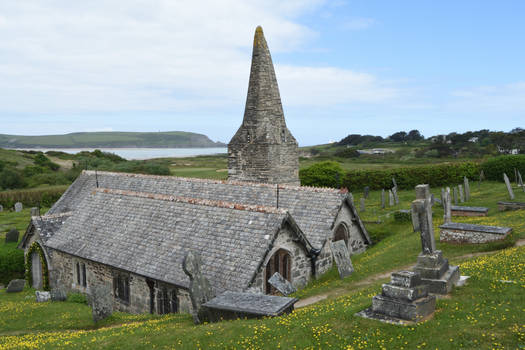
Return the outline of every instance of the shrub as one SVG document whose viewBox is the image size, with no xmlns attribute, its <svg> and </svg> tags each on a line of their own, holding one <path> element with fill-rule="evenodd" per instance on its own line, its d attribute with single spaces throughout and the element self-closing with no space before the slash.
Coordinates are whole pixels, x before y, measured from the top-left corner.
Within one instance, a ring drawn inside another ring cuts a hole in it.
<svg viewBox="0 0 525 350">
<path fill-rule="evenodd" d="M 323 162 L 317 163 L 307 168 L 299 170 L 299 173 L 301 184 L 305 186 L 326 187 L 330 187 L 339 188 L 341 184 L 345 174 L 340 164 L 334 161 L 327 161 Z"/>
<path fill-rule="evenodd" d="M 523 177 L 525 174 L 525 155 L 506 155 L 488 159 L 488 160 L 481 164 L 481 168 L 483 171 L 485 176 L 487 180 L 503 181 L 503 173 L 506 173 L 510 179 L 514 179 L 514 169 L 519 170 Z"/>
<path fill-rule="evenodd" d="M 400 210 L 395 212 L 394 213 L 394 220 L 397 222 L 410 222 L 411 220 L 411 215 L 410 211 L 406 211 Z"/>
<path fill-rule="evenodd" d="M 87 304 L 87 299 L 85 295 L 80 293 L 69 293 L 66 300 L 69 302 L 77 303 L 82 304 Z"/>
<path fill-rule="evenodd" d="M 4 170 L 0 172 L 0 189 L 10 189 L 23 188 L 25 185 L 24 179 L 18 171 L 9 168 L 5 168 Z"/>
<path fill-rule="evenodd" d="M 337 157 L 348 158 L 356 158 L 360 156 L 360 153 L 354 148 L 345 148 L 337 151 L 333 154 Z"/>
<path fill-rule="evenodd" d="M 24 274 L 24 253 L 22 250 L 16 249 L 16 243 L 10 243 L 0 248 L 0 283 L 7 285 L 11 279 L 19 279 L 23 278 Z M 12 248 L 8 247 L 13 244 Z M 4 245 L 2 241 L 0 244 Z"/>
</svg>

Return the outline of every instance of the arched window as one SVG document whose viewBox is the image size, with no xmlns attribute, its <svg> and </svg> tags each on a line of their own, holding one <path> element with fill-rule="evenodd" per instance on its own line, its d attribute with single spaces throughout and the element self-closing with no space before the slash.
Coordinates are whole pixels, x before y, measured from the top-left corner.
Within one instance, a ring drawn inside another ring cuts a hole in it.
<svg viewBox="0 0 525 350">
<path fill-rule="evenodd" d="M 266 291 L 267 294 L 273 294 L 277 293 L 277 290 L 271 286 L 271 285 L 268 281 L 272 276 L 275 272 L 279 272 L 285 279 L 291 282 L 291 257 L 288 251 L 282 249 L 278 249 L 268 261 L 265 271 Z"/>
<path fill-rule="evenodd" d="M 348 246 L 349 235 L 347 226 L 343 223 L 340 223 L 335 232 L 333 241 L 336 242 L 334 241 L 344 240 L 346 245 Z"/>
<path fill-rule="evenodd" d="M 286 133 L 284 129 L 282 129 L 281 132 L 281 140 L 283 143 L 286 142 Z"/>
</svg>

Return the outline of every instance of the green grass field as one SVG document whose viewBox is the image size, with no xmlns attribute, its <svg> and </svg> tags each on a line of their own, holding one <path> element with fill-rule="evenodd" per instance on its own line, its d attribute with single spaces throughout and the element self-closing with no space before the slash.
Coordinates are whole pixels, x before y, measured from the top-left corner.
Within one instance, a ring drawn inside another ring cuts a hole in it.
<svg viewBox="0 0 525 350">
<path fill-rule="evenodd" d="M 15 349 L 129 349 L 331 349 L 516 349 L 525 347 L 525 293 L 525 247 L 513 247 L 516 242 L 525 238 L 525 211 L 497 212 L 496 201 L 508 199 L 505 187 L 502 183 L 485 182 L 480 185 L 471 184 L 472 199 L 467 204 L 489 206 L 489 216 L 480 218 L 455 218 L 455 221 L 510 226 L 514 231 L 506 240 L 496 243 L 473 245 L 436 244 L 452 262 L 460 265 L 461 274 L 471 276 L 466 286 L 454 290 L 450 296 L 438 299 L 434 317 L 418 325 L 397 326 L 357 317 L 355 313 L 371 305 L 371 297 L 380 292 L 382 283 L 387 281 L 389 272 L 413 265 L 420 250 L 419 235 L 412 232 L 411 223 L 396 223 L 392 214 L 397 209 L 407 209 L 414 196 L 414 191 L 400 191 L 400 205 L 380 210 L 380 192 L 371 192 L 362 218 L 367 222 L 381 220 L 382 224 L 365 224 L 373 237 L 380 240 L 365 252 L 352 258 L 355 272 L 344 280 L 339 280 L 335 268 L 296 294 L 301 299 L 313 296 L 322 296 L 326 299 L 295 311 L 287 316 L 257 320 L 240 320 L 194 326 L 190 315 L 132 315 L 117 313 L 95 326 L 91 320 L 90 309 L 87 305 L 70 302 L 35 303 L 33 290 L 29 289 L 20 294 L 10 295 L 0 290 L 0 350 Z M 7 213 L 0 217 L 1 222 L 12 221 L 15 226 L 23 225 L 24 214 Z M 442 222 L 442 208 L 434 206 L 435 240 L 439 239 L 438 225 Z M 516 200 L 525 201 L 525 194 L 515 187 Z M 354 197 L 357 202 L 362 194 L 354 192 Z M 438 189 L 432 189 L 437 196 Z"/>
</svg>

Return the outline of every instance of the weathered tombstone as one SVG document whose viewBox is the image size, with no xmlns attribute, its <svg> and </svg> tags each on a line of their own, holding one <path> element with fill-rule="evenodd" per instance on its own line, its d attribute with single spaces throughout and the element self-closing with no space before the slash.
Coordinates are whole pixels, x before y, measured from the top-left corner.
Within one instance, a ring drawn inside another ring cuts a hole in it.
<svg viewBox="0 0 525 350">
<path fill-rule="evenodd" d="M 272 286 L 285 296 L 287 296 L 297 291 L 297 289 L 287 280 L 278 272 L 275 272 L 270 278 L 268 281 Z"/>
<path fill-rule="evenodd" d="M 92 315 L 94 322 L 97 322 L 104 319 L 108 317 L 112 314 L 113 310 L 113 296 L 111 286 L 105 283 L 103 284 L 96 284 L 91 287 L 91 299 Z"/>
<path fill-rule="evenodd" d="M 199 253 L 189 251 L 184 258 L 182 266 L 183 270 L 190 279 L 189 288 L 190 299 L 191 299 L 193 309 L 192 311 L 194 323 L 198 324 L 206 321 L 208 317 L 206 309 L 202 307 L 202 305 L 212 299 L 214 295 L 211 285 L 204 275 L 202 274 L 201 269 L 202 261 Z"/>
<path fill-rule="evenodd" d="M 426 199 L 430 197 L 430 190 L 428 185 L 419 185 L 415 187 L 416 195 L 416 200 L 422 200 Z M 413 231 L 417 233 L 420 229 L 419 224 L 419 219 L 415 206 L 414 201 L 411 205 L 411 216 L 413 227 Z"/>
<path fill-rule="evenodd" d="M 463 186 L 462 185 L 458 185 L 459 197 L 461 203 L 463 203 L 465 201 L 464 196 Z"/>
<path fill-rule="evenodd" d="M 5 243 L 18 242 L 19 238 L 19 232 L 17 229 L 13 228 L 6 233 L 5 239 Z"/>
<path fill-rule="evenodd" d="M 40 211 L 38 207 L 32 207 L 31 210 L 30 214 L 32 217 L 35 216 L 40 216 Z"/>
<path fill-rule="evenodd" d="M 479 176 L 479 180 L 480 182 L 485 180 L 485 177 L 484 172 L 482 169 Z"/>
<path fill-rule="evenodd" d="M 354 270 L 350 257 L 348 249 L 344 240 L 338 240 L 340 241 L 331 242 L 331 247 L 333 256 L 341 279 L 351 275 Z"/>
<path fill-rule="evenodd" d="M 523 192 L 525 192 L 525 186 L 524 186 L 521 173 L 518 171 L 519 186 L 521 187 Z"/>
<path fill-rule="evenodd" d="M 64 301 L 67 299 L 67 295 L 64 289 L 59 287 L 55 288 L 53 288 L 50 292 L 50 296 L 52 301 Z"/>
<path fill-rule="evenodd" d="M 452 205 L 450 192 L 450 188 L 448 187 L 447 186 L 446 191 L 443 192 L 443 198 L 444 218 L 444 223 L 450 223 L 451 221 L 451 209 Z"/>
<path fill-rule="evenodd" d="M 3 207 L 4 206 L 0 205 L 0 212 L 3 212 Z"/>
<path fill-rule="evenodd" d="M 431 205 L 433 206 L 435 203 L 435 199 L 434 194 L 432 194 L 430 195 Z"/>
<path fill-rule="evenodd" d="M 470 187 L 468 178 L 465 175 L 464 178 L 464 182 L 465 196 L 465 200 L 468 201 L 470 200 Z"/>
<path fill-rule="evenodd" d="M 364 212 L 366 208 L 365 205 L 365 198 L 361 198 L 360 201 L 360 212 Z"/>
<path fill-rule="evenodd" d="M 505 173 L 504 172 L 503 176 L 508 192 L 511 200 L 514 200 L 515 197 L 510 183 L 509 179 Z"/>
<path fill-rule="evenodd" d="M 392 177 L 393 188 L 394 186 L 397 190 L 397 183 L 394 177 Z"/>
<path fill-rule="evenodd" d="M 381 208 L 384 209 L 386 204 L 385 194 L 385 190 L 383 189 L 382 188 L 381 195 Z"/>
<path fill-rule="evenodd" d="M 25 284 L 25 280 L 23 279 L 14 279 L 9 282 L 6 292 L 9 293 L 15 292 L 19 292 L 23 291 Z"/>
<path fill-rule="evenodd" d="M 394 201 L 396 205 L 399 204 L 399 200 L 397 191 L 397 187 L 393 187 L 392 189 L 393 197 L 394 197 Z"/>
<path fill-rule="evenodd" d="M 21 212 L 23 210 L 23 206 L 22 203 L 18 202 L 16 202 L 14 206 L 15 213 L 16 212 Z"/>
<path fill-rule="evenodd" d="M 36 302 L 46 302 L 50 300 L 51 298 L 50 292 L 44 291 L 36 291 L 35 294 L 36 298 Z"/>
<path fill-rule="evenodd" d="M 454 204 L 457 205 L 458 205 L 458 192 L 457 187 L 455 187 L 453 188 Z"/>
<path fill-rule="evenodd" d="M 459 270 L 458 266 L 449 266 L 447 259 L 443 258 L 441 251 L 436 250 L 432 218 L 432 209 L 429 199 L 422 200 L 417 198 L 414 202 L 420 225 L 420 232 L 422 251 L 418 257 L 417 263 L 413 270 L 419 274 L 423 283 L 428 285 L 429 293 L 446 294 L 450 292 L 453 286 L 459 279 Z"/>
<path fill-rule="evenodd" d="M 367 199 L 369 195 L 369 186 L 365 186 L 367 187 L 364 187 L 364 195 L 363 195 L 365 199 Z"/>
<path fill-rule="evenodd" d="M 389 190 L 389 206 L 393 206 L 394 204 L 394 197 L 392 191 L 393 190 Z"/>
</svg>

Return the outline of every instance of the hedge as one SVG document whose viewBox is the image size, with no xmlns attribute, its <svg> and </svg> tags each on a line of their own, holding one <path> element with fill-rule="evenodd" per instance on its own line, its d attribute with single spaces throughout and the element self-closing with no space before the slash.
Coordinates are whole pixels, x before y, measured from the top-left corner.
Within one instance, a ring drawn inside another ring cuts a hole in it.
<svg viewBox="0 0 525 350">
<path fill-rule="evenodd" d="M 13 190 L 0 192 L 0 204 L 5 208 L 3 209 L 13 208 L 16 202 L 21 202 L 26 207 L 34 207 L 39 205 L 42 207 L 50 207 L 57 201 L 67 188 L 69 186 L 57 186 L 52 188 L 37 189 L 19 190 Z"/>
<path fill-rule="evenodd" d="M 11 243 L 0 248 L 0 284 L 7 285 L 11 279 L 19 279 L 24 277 L 24 251 L 15 248 L 7 247 L 10 245 L 16 245 L 16 243 Z M 2 246 L 5 243 L 1 242 Z"/>
<path fill-rule="evenodd" d="M 525 155 L 507 155 L 488 159 L 488 160 L 482 163 L 481 167 L 487 180 L 491 180 L 503 182 L 503 173 L 506 173 L 511 181 L 515 180 L 515 176 L 514 169 L 519 170 L 523 178 L 525 176 Z"/>
</svg>

